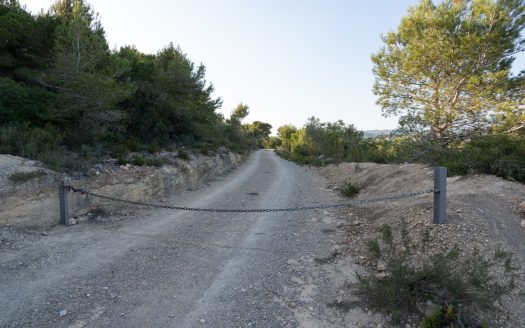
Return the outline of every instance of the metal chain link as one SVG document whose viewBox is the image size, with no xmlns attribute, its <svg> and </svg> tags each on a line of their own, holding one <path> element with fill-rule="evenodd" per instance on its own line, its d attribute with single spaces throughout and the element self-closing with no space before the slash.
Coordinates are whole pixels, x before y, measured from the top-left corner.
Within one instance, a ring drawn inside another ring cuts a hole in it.
<svg viewBox="0 0 525 328">
<path fill-rule="evenodd" d="M 411 197 L 434 192 L 434 189 L 416 191 L 412 192 L 386 196 L 352 201 L 347 203 L 333 204 L 327 204 L 311 206 L 307 206 L 287 208 L 257 209 L 234 209 L 212 208 L 200 208 L 177 206 L 127 200 L 98 194 L 90 191 L 69 185 L 63 186 L 69 191 L 83 195 L 134 205 L 177 210 L 199 212 L 238 213 L 254 213 L 277 212 L 281 212 L 304 211 L 322 209 L 334 208 L 349 207 L 372 203 Z"/>
</svg>

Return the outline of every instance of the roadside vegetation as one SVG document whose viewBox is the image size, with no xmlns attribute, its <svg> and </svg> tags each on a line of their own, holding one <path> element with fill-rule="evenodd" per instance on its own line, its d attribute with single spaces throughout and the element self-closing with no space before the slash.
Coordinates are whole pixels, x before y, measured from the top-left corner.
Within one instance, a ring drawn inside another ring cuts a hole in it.
<svg viewBox="0 0 525 328">
<path fill-rule="evenodd" d="M 460 257 L 460 249 L 452 246 L 448 251 L 428 252 L 431 241 L 428 234 L 423 233 L 419 241 L 414 240 L 407 231 L 406 224 L 402 223 L 398 231 L 384 223 L 379 232 L 379 238 L 369 240 L 368 245 L 369 255 L 377 265 L 376 272 L 357 276 L 358 280 L 356 288 L 365 298 L 372 308 L 389 314 L 395 323 L 412 315 L 423 315 L 422 327 L 482 327 L 484 323 L 478 321 L 476 311 L 497 310 L 499 297 L 513 289 L 517 270 L 512 263 L 512 254 L 498 249 L 492 254 L 481 254 L 476 248 L 470 255 Z M 422 254 L 434 253 L 422 259 L 415 253 Z"/>
<path fill-rule="evenodd" d="M 212 97 L 213 85 L 206 80 L 206 67 L 192 62 L 182 50 L 171 43 L 154 54 L 145 54 L 130 45 L 110 51 L 101 22 L 93 7 L 83 0 L 58 0 L 49 10 L 33 15 L 20 5 L 17 0 L 0 0 L 0 153 L 7 153 L 44 161 L 50 168 L 59 171 L 82 171 L 91 163 L 106 157 L 142 163 L 139 158 L 129 158 L 129 152 L 157 153 L 161 150 L 179 146 L 201 149 L 203 153 L 224 146 L 238 152 L 262 145 L 263 139 L 269 135 L 271 126 L 266 123 L 241 124 L 241 120 L 248 116 L 248 106 L 241 103 L 232 113 L 230 118 L 226 118 L 217 111 L 222 105 L 221 99 Z"/>
<path fill-rule="evenodd" d="M 372 56 L 373 70 L 376 79 L 373 91 L 378 98 L 377 102 L 386 116 L 399 115 L 399 129 L 388 136 L 367 138 L 351 124 L 323 122 L 312 116 L 301 129 L 291 125 L 280 126 L 276 137 L 266 140 L 266 147 L 276 149 L 281 156 L 299 163 L 319 165 L 340 161 L 390 163 L 412 162 L 446 166 L 452 175 L 479 172 L 493 174 L 525 183 L 525 71 L 512 75 L 511 67 L 516 55 L 525 49 L 525 39 L 521 34 L 525 25 L 525 4 L 521 1 L 445 1 L 435 4 L 429 0 L 421 0 L 419 4 L 410 8 L 397 29 L 383 36 L 383 47 Z"/>
<path fill-rule="evenodd" d="M 311 118 L 301 129 L 288 125 L 279 128 L 277 137 L 271 138 L 266 143 L 266 147 L 275 149 L 278 155 L 301 164 L 324 165 L 343 161 L 350 162 L 368 162 L 397 164 L 409 162 L 443 166 L 447 167 L 450 175 L 462 175 L 470 173 L 488 173 L 525 183 L 525 133 L 519 132 L 506 134 L 488 133 L 484 135 L 474 136 L 448 144 L 446 148 L 441 148 L 429 134 L 407 134 L 398 131 L 390 135 L 372 138 L 364 138 L 362 132 L 357 130 L 351 125 L 346 125 L 341 121 L 330 123 L 321 122 L 317 119 Z"/>
</svg>

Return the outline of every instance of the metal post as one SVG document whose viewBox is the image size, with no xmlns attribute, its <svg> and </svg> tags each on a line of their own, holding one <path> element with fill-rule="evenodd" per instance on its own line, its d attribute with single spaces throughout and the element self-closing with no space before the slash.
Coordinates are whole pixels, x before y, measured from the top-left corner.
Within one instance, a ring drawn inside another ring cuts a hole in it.
<svg viewBox="0 0 525 328">
<path fill-rule="evenodd" d="M 446 220 L 446 190 L 447 168 L 445 167 L 435 167 L 434 170 L 434 224 L 444 224 Z"/>
<path fill-rule="evenodd" d="M 59 223 L 63 225 L 67 225 L 68 215 L 68 192 L 66 187 L 65 186 L 65 180 L 63 179 L 62 178 L 59 184 L 59 204 L 60 218 Z"/>
</svg>

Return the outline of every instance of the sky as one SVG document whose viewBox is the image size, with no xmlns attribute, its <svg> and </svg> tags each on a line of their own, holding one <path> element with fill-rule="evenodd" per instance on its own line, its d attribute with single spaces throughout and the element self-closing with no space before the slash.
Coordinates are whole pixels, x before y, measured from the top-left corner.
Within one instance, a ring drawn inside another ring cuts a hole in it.
<svg viewBox="0 0 525 328">
<path fill-rule="evenodd" d="M 275 128 L 289 123 L 302 127 L 308 117 L 315 116 L 324 121 L 335 121 L 341 119 L 363 130 L 380 129 L 394 129 L 397 125 L 397 117 L 382 117 L 380 107 L 375 104 L 376 98 L 372 91 L 374 80 L 370 56 L 382 47 L 380 35 L 395 30 L 410 5 L 416 4 L 418 0 L 366 0 L 225 0 L 87 0 L 100 15 L 110 47 L 115 48 L 131 44 L 144 53 L 155 53 L 171 42 L 181 48 L 194 63 L 204 63 L 207 69 L 207 80 L 215 86 L 214 97 L 221 97 L 223 105 L 220 111 L 227 117 L 238 103 L 242 102 L 250 106 L 250 113 L 245 122 L 258 120 L 270 123 Z M 50 6 L 54 0 L 20 0 L 22 4 L 35 13 Z M 525 55 L 521 54 L 514 64 L 514 72 L 525 69 Z"/>
</svg>

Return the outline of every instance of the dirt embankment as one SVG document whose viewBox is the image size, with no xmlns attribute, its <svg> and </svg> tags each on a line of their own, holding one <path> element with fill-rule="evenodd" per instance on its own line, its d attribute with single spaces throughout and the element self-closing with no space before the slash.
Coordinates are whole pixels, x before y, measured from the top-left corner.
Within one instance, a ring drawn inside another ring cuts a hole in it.
<svg viewBox="0 0 525 328">
<path fill-rule="evenodd" d="M 156 155 L 163 163 L 162 167 L 126 165 L 120 167 L 114 159 L 94 166 L 87 177 L 70 178 L 70 183 L 74 186 L 87 189 L 100 194 L 136 201 L 145 201 L 160 202 L 181 190 L 194 189 L 210 180 L 233 169 L 242 163 L 245 157 L 223 149 L 207 155 L 189 152 L 189 159 L 179 158 L 176 152 L 163 152 Z M 63 176 L 56 172 L 46 169 L 41 163 L 10 155 L 0 155 L 0 226 L 43 228 L 49 227 L 58 223 L 58 183 Z M 123 207 L 118 204 L 69 193 L 69 217 L 81 220 L 87 220 L 97 215 L 98 210 L 122 212 Z"/>
<path fill-rule="evenodd" d="M 447 179 L 448 192 L 447 197 L 448 217 L 445 225 L 433 225 L 433 202 L 432 193 L 411 198 L 338 210 L 336 216 L 344 222 L 340 225 L 344 232 L 341 247 L 333 261 L 325 265 L 337 268 L 350 257 L 362 272 L 376 273 L 378 264 L 368 250 L 368 240 L 379 238 L 381 228 L 385 223 L 398 230 L 401 222 L 405 222 L 412 240 L 412 247 L 418 251 L 413 254 L 415 261 L 427 261 L 432 254 L 449 250 L 456 246 L 460 251 L 460 257 L 468 257 L 475 250 L 489 258 L 493 257 L 496 251 L 512 252 L 512 265 L 516 273 L 514 290 L 494 304 L 495 312 L 482 319 L 494 326 L 501 327 L 525 327 L 525 282 L 523 270 L 525 264 L 525 188 L 523 184 L 508 181 L 494 176 L 484 175 L 471 175 L 462 177 L 452 177 Z M 328 187 L 336 192 L 338 187 L 350 183 L 361 188 L 357 199 L 429 189 L 433 189 L 433 169 L 422 165 L 411 164 L 397 165 L 386 165 L 367 163 L 343 163 L 319 168 L 319 173 L 327 179 Z M 349 289 L 346 296 L 352 301 L 345 303 L 345 298 L 338 294 L 338 301 L 342 305 L 351 304 L 355 307 L 365 307 L 364 303 L 355 302 L 355 297 Z M 496 281 L 503 281 L 504 271 L 493 272 Z M 411 325 L 419 326 L 417 317 Z M 425 237 L 428 244 L 421 250 Z"/>
</svg>

